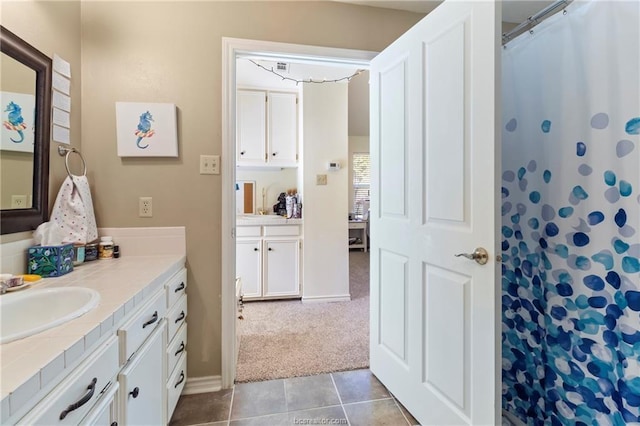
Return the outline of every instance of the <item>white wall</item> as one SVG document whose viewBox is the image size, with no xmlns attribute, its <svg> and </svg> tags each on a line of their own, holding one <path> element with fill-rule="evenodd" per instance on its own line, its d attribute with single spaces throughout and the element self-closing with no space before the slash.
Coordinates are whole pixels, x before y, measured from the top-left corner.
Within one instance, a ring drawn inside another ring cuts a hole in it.
<svg viewBox="0 0 640 426">
<path fill-rule="evenodd" d="M 303 162 L 304 176 L 303 188 L 304 200 L 303 214 L 304 230 L 303 261 L 303 301 L 324 300 L 346 300 L 349 296 L 348 237 L 348 123 L 347 115 L 348 103 L 348 84 L 305 84 L 303 88 L 304 106 L 303 110 L 304 136 Z M 326 167 L 328 161 L 339 161 L 342 165 L 342 169 L 336 172 L 328 171 Z M 327 174 L 327 185 L 316 185 L 317 174 Z"/>
</svg>

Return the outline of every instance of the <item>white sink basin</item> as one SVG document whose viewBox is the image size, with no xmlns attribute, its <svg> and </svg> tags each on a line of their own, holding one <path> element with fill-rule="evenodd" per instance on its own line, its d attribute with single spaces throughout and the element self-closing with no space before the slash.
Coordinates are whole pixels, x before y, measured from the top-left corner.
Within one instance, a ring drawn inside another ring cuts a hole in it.
<svg viewBox="0 0 640 426">
<path fill-rule="evenodd" d="M 81 287 L 58 287 L 60 288 L 29 289 L 11 294 L 5 294 L 0 297 L 0 344 L 6 343 L 36 334 L 48 329 L 59 325 L 85 314 L 97 306 L 101 298 L 97 291 Z"/>
</svg>

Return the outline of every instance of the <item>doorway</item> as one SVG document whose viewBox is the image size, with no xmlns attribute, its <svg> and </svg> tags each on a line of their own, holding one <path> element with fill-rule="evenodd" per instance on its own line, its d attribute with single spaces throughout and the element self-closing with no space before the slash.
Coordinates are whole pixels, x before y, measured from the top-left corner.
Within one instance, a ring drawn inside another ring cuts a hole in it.
<svg viewBox="0 0 640 426">
<path fill-rule="evenodd" d="M 375 56 L 375 52 L 328 48 L 250 40 L 224 38 L 223 44 L 223 113 L 222 182 L 223 186 L 222 209 L 222 332 L 222 388 L 233 387 L 236 369 L 236 319 L 237 313 L 235 283 L 235 269 L 236 259 L 235 246 L 236 242 L 235 205 L 236 195 L 235 191 L 236 173 L 235 161 L 236 157 L 236 79 L 236 59 L 240 57 L 257 56 L 266 59 L 288 60 L 308 63 L 351 66 L 362 69 L 368 69 L 370 60 Z"/>
</svg>

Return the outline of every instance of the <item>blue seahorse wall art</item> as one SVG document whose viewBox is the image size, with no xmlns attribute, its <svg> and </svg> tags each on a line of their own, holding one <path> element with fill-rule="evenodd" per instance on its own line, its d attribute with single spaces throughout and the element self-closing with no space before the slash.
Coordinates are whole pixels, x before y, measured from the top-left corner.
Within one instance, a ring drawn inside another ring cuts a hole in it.
<svg viewBox="0 0 640 426">
<path fill-rule="evenodd" d="M 8 112 L 7 116 L 7 120 L 3 122 L 3 125 L 9 130 L 17 132 L 20 138 L 18 141 L 12 138 L 9 139 L 15 143 L 20 143 L 24 141 L 24 131 L 27 127 L 22 116 L 22 108 L 17 104 L 11 101 L 7 106 L 3 112 Z"/>
<path fill-rule="evenodd" d="M 147 111 L 140 115 L 139 122 L 135 134 L 137 137 L 136 146 L 141 149 L 146 149 L 150 144 L 142 145 L 140 144 L 143 139 L 152 137 L 156 133 L 151 127 L 151 122 L 154 121 L 152 115 L 149 111 Z"/>
</svg>

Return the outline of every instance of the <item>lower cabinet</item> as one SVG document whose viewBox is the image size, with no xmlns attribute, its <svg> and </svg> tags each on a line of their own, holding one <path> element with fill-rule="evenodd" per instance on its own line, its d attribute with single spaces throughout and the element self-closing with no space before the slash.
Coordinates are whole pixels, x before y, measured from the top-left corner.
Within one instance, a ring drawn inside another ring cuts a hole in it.
<svg viewBox="0 0 640 426">
<path fill-rule="evenodd" d="M 104 395 L 102 395 L 100 400 L 87 416 L 82 420 L 80 424 L 88 426 L 119 426 L 119 393 L 118 395 L 119 385 L 115 380 L 107 389 L 103 390 Z"/>
<path fill-rule="evenodd" d="M 247 300 L 274 299 L 299 297 L 301 293 L 300 278 L 300 256 L 301 240 L 298 234 L 300 228 L 296 225 L 289 226 L 274 226 L 252 227 L 246 228 L 263 228 L 253 232 L 254 237 L 239 237 L 236 242 L 236 276 L 241 279 L 242 299 Z"/>
<path fill-rule="evenodd" d="M 26 425 L 78 425 L 85 416 L 93 414 L 93 406 L 104 397 L 103 391 L 107 390 L 114 383 L 118 368 L 118 341 L 115 337 L 111 337 L 77 367 L 72 374 L 65 379 L 26 416 L 21 419 L 17 424 Z"/>
<path fill-rule="evenodd" d="M 125 425 L 165 425 L 168 419 L 164 420 L 163 399 L 163 375 L 158 373 L 163 364 L 164 342 L 164 332 L 166 321 L 162 320 L 141 348 L 137 351 L 118 376 L 118 380 L 121 389 L 120 396 L 121 409 L 120 418 Z"/>
</svg>

